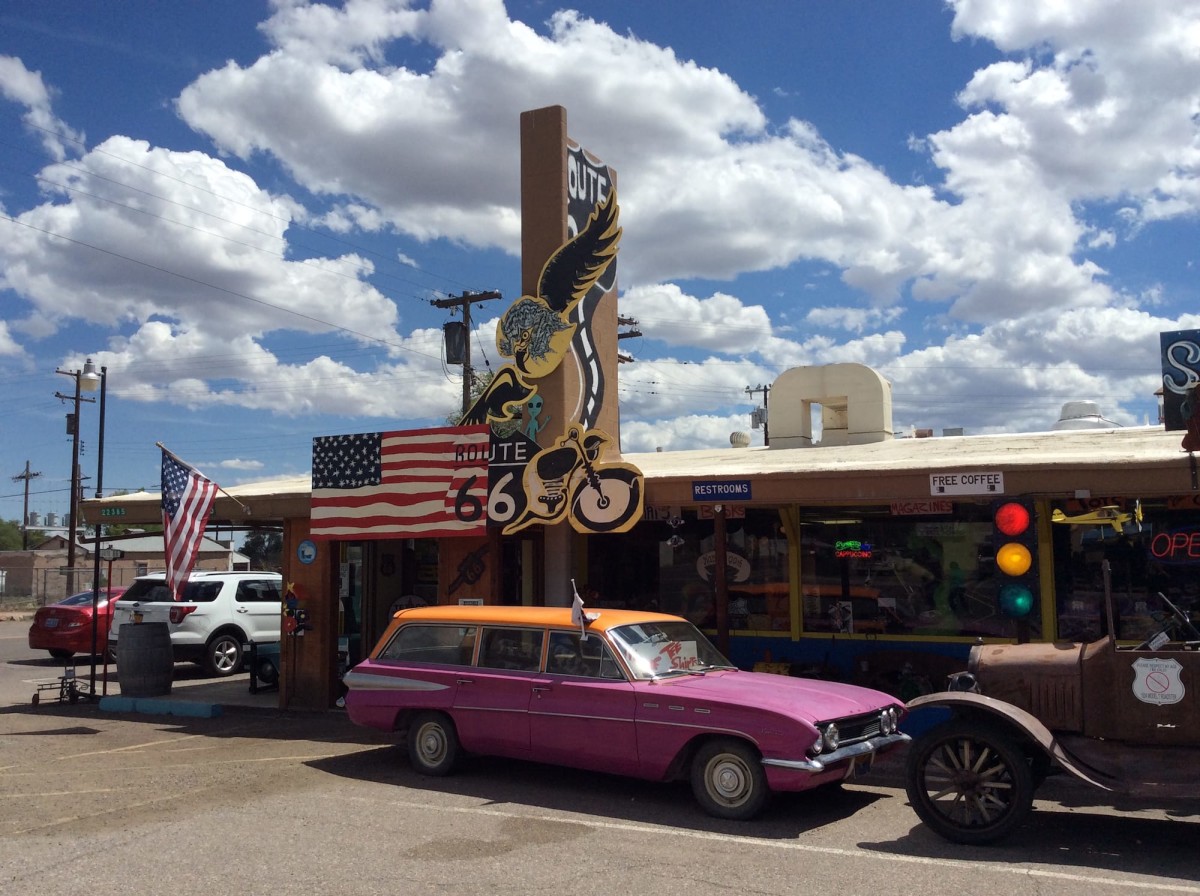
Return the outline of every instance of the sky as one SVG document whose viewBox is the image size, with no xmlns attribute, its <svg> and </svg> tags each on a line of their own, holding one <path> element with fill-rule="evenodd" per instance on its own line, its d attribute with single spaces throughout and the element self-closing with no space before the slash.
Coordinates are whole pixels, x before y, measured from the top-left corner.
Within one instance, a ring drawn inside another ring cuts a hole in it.
<svg viewBox="0 0 1200 896">
<path fill-rule="evenodd" d="M 968 434 L 1048 430 L 1068 400 L 1094 400 L 1121 427 L 1158 422 L 1159 333 L 1200 327 L 1196 272 L 1200 199 L 1200 0 L 908 0 L 722 2 L 405 0 L 28 3 L 0 0 L 0 475 L 0 520 L 22 518 L 25 462 L 30 462 L 29 510 L 67 515 L 72 448 L 61 398 L 88 357 L 107 368 L 103 492 L 159 488 L 159 441 L 223 486 L 309 472 L 313 436 L 442 425 L 461 403 L 461 369 L 444 363 L 440 298 L 496 289 L 504 298 L 472 308 L 474 366 L 496 369 L 495 321 L 520 292 L 519 113 L 562 104 L 571 136 L 618 171 L 622 229 L 619 307 L 643 335 L 621 340 L 618 393 L 624 452 L 728 447 L 730 432 L 748 431 L 765 386 L 790 367 L 848 362 L 870 365 L 892 384 L 896 432 L 961 428 Z M 99 407 L 85 402 L 81 414 L 83 492 L 94 495 Z"/>
</svg>

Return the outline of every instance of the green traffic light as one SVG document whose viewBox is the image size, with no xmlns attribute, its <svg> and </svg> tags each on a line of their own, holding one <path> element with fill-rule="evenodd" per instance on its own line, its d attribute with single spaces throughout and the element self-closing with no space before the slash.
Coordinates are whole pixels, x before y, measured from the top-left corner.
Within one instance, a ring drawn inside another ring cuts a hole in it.
<svg viewBox="0 0 1200 896">
<path fill-rule="evenodd" d="M 1024 585 L 1015 583 L 1008 583 L 1000 587 L 998 594 L 998 601 L 1000 612 L 1007 618 L 1023 618 L 1029 615 L 1034 605 L 1034 596 L 1030 588 Z"/>
</svg>

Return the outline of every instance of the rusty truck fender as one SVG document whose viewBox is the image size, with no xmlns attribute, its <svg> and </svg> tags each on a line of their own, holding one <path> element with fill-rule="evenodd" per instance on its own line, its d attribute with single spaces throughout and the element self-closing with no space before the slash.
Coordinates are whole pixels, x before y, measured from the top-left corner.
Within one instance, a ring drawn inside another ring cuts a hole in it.
<svg viewBox="0 0 1200 896">
<path fill-rule="evenodd" d="M 1012 704 L 983 695 L 970 692 L 947 691 L 925 695 L 908 702 L 907 709 L 909 713 L 925 708 L 936 707 L 948 708 L 957 715 L 993 718 L 1007 725 L 1039 748 L 1065 770 L 1084 781 L 1103 790 L 1114 789 L 1098 781 L 1094 773 L 1064 750 L 1053 733 L 1032 714 Z"/>
</svg>

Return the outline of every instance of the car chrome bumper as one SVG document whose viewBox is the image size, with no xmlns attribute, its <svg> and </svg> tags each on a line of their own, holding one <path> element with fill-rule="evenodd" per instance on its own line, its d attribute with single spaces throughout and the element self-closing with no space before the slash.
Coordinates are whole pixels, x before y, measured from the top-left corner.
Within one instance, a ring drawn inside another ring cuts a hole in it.
<svg viewBox="0 0 1200 896">
<path fill-rule="evenodd" d="M 908 734 L 898 732 L 891 735 L 876 737 L 842 747 L 830 753 L 809 759 L 795 760 L 773 759 L 763 759 L 763 764 L 786 769 L 816 773 L 820 773 L 841 762 L 860 756 L 880 751 L 911 740 Z"/>
</svg>

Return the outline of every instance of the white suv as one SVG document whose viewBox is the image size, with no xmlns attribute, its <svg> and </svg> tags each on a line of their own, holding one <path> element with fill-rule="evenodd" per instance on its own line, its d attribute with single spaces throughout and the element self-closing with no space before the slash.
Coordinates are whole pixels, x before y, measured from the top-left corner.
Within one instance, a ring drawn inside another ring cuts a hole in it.
<svg viewBox="0 0 1200 896">
<path fill-rule="evenodd" d="M 243 659 L 243 646 L 251 641 L 260 643 L 280 641 L 282 578 L 279 573 L 195 571 L 191 574 L 180 601 L 173 601 L 165 581 L 165 572 L 138 577 L 115 605 L 108 641 L 109 654 L 119 663 L 118 648 L 120 626 L 130 620 L 133 614 L 140 614 L 143 622 L 168 622 L 175 660 L 199 662 L 212 676 L 228 676 L 240 671 Z"/>
</svg>

